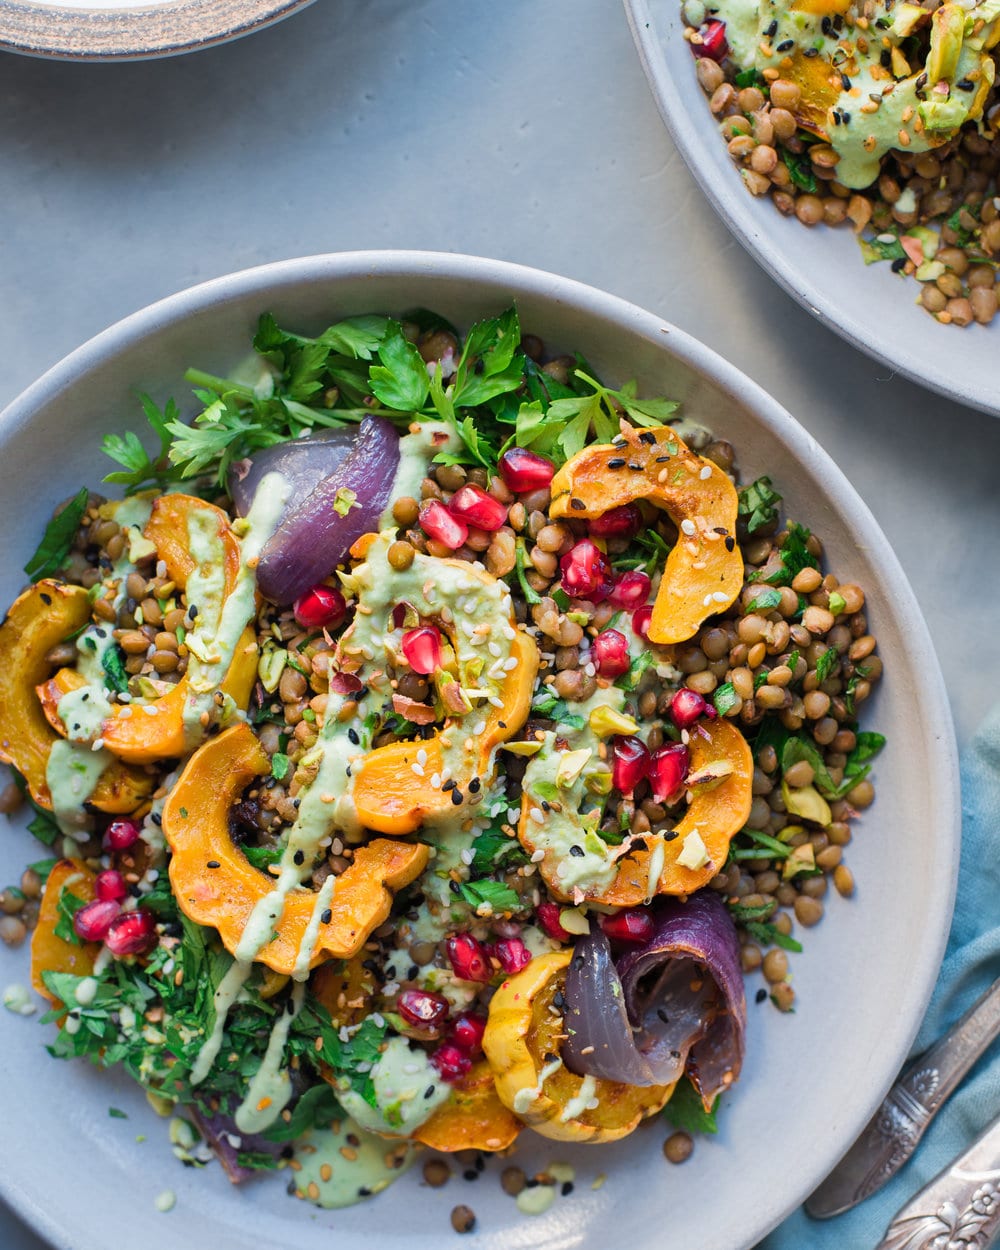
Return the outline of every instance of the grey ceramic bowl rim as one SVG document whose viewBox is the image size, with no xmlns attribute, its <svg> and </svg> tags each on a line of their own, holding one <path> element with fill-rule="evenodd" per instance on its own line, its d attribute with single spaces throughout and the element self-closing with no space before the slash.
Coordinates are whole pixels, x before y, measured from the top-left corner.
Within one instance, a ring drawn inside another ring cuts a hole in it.
<svg viewBox="0 0 1000 1250">
<path fill-rule="evenodd" d="M 691 101 L 667 73 L 660 70 L 657 34 L 651 15 L 650 0 L 623 0 L 638 53 L 662 119 L 689 169 L 721 220 L 763 270 L 809 313 L 867 355 L 898 373 L 949 398 L 995 415 L 1000 415 L 1000 399 L 987 388 L 968 386 L 958 372 L 950 375 L 947 366 L 950 356 L 945 342 L 938 356 L 921 355 L 909 350 L 905 342 L 884 333 L 878 323 L 866 322 L 841 303 L 830 299 L 807 271 L 789 261 L 773 233 L 758 229 L 745 208 L 749 195 L 738 178 L 723 181 L 713 178 L 700 154 L 703 149 L 693 124 Z M 696 107 L 703 103 L 699 93 L 693 100 Z"/>
<path fill-rule="evenodd" d="M 126 61 L 170 56 L 214 46 L 264 28 L 313 2 L 309 0 L 177 0 L 141 8 L 67 7 L 58 5 L 26 3 L 21 0 L 0 0 L 0 49 L 48 59 L 79 61 Z"/>
<path fill-rule="evenodd" d="M 661 342 L 674 357 L 720 386 L 800 457 L 816 464 L 841 520 L 880 561 L 887 602 L 907 620 L 908 650 L 925 675 L 919 723 L 928 739 L 929 756 L 939 760 L 936 775 L 928 778 L 930 813 L 942 857 L 953 865 L 947 889 L 938 890 L 924 927 L 929 936 L 929 955 L 915 968 L 908 986 L 909 1010 L 892 1015 L 886 1045 L 877 1060 L 871 1059 L 865 1093 L 857 1091 L 852 1114 L 845 1114 L 837 1144 L 820 1151 L 809 1167 L 803 1167 L 782 1202 L 773 1207 L 754 1240 L 765 1235 L 796 1207 L 823 1178 L 869 1119 L 893 1080 L 916 1035 L 943 957 L 955 899 L 960 838 L 960 809 L 957 748 L 942 674 L 914 593 L 876 519 L 839 468 L 797 421 L 759 386 L 709 348 L 666 321 L 618 297 L 571 279 L 514 263 L 467 255 L 410 250 L 333 253 L 285 260 L 219 277 L 176 293 L 131 314 L 83 344 L 50 369 L 0 413 L 0 445 L 29 425 L 33 417 L 89 370 L 125 353 L 181 319 L 259 292 L 263 309 L 269 292 L 301 282 L 328 282 L 363 277 L 408 279 L 431 275 L 459 280 L 502 298 L 524 295 L 568 306 L 653 342 Z M 27 1201 L 0 1171 L 0 1195 L 25 1221 L 60 1250 L 71 1250 L 75 1231 L 53 1223 L 45 1210 Z"/>
</svg>

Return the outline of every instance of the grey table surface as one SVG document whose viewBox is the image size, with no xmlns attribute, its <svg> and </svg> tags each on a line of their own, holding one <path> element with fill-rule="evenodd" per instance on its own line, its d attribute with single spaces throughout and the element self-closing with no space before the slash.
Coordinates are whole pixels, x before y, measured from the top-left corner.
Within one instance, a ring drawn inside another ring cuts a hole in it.
<svg viewBox="0 0 1000 1250">
<path fill-rule="evenodd" d="M 414 247 L 475 253 L 531 264 L 595 284 L 655 311 L 713 346 L 777 397 L 837 459 L 880 521 L 916 589 L 944 669 L 961 744 L 995 698 L 1000 667 L 993 639 L 1000 607 L 996 554 L 1000 532 L 1000 421 L 928 394 L 849 348 L 775 287 L 711 213 L 661 125 L 636 57 L 622 10 L 613 0 L 511 0 L 503 4 L 425 0 L 321 0 L 285 23 L 237 43 L 175 60 L 104 66 L 52 63 L 0 54 L 0 407 L 70 349 L 118 318 L 186 285 L 239 268 L 296 255 L 357 248 Z M 42 1243 L 0 1205 L 0 1248 L 41 1250 Z"/>
</svg>

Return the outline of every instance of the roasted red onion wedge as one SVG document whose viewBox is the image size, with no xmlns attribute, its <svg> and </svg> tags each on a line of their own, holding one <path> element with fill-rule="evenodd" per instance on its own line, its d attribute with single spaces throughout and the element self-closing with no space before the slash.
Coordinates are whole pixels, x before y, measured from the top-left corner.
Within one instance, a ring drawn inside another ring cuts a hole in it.
<svg viewBox="0 0 1000 1250">
<path fill-rule="evenodd" d="M 282 605 L 288 604 L 332 572 L 359 536 L 378 527 L 379 519 L 388 502 L 399 461 L 399 436 L 394 426 L 382 417 L 365 417 L 344 456 L 341 443 L 325 434 L 266 450 L 254 459 L 240 486 L 253 479 L 256 487 L 266 472 L 276 468 L 292 481 L 292 492 L 276 530 L 263 549 L 257 569 L 258 588 L 267 599 Z M 253 495 L 231 483 L 239 510 L 248 509 Z M 310 465 L 293 448 L 314 447 L 322 467 Z M 272 461 L 258 474 L 262 458 L 274 455 Z"/>
<path fill-rule="evenodd" d="M 350 452 L 357 436 L 357 428 L 344 429 L 338 428 L 319 431 L 306 437 L 283 442 L 261 450 L 253 458 L 234 462 L 228 472 L 227 487 L 240 515 L 248 514 L 260 482 L 267 473 L 278 471 L 294 484 L 293 499 L 304 499 L 326 478 L 334 474 Z"/>
<path fill-rule="evenodd" d="M 636 1085 L 669 1084 L 687 1072 L 707 1105 L 738 1077 L 743 1058 L 746 1012 L 737 935 L 724 903 L 713 894 L 702 892 L 683 903 L 672 900 L 657 908 L 653 933 L 644 945 L 628 951 L 614 968 L 607 936 L 596 930 L 576 943 L 565 986 L 567 1039 L 563 1046 L 563 1061 L 575 1072 Z"/>
<path fill-rule="evenodd" d="M 239 1163 L 239 1155 L 244 1152 L 266 1154 L 277 1160 L 281 1159 L 284 1144 L 274 1142 L 259 1134 L 244 1134 L 238 1128 L 233 1118 L 221 1111 L 208 1116 L 192 1106 L 189 1113 L 205 1141 L 215 1153 L 229 1178 L 236 1185 L 260 1173 L 259 1169 L 248 1168 Z"/>
</svg>

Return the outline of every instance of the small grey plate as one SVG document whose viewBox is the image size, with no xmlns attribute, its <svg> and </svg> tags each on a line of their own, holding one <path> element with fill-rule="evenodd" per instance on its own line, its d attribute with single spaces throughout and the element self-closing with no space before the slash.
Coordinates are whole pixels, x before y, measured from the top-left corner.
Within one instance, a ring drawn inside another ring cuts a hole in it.
<svg viewBox="0 0 1000 1250">
<path fill-rule="evenodd" d="M 674 141 L 715 211 L 762 268 L 819 321 L 877 360 L 884 362 L 890 373 L 898 372 L 946 396 L 1000 416 L 997 358 L 1000 341 L 1000 318 L 987 327 L 974 324 L 966 328 L 942 326 L 918 306 L 919 283 L 893 274 L 888 264 L 865 265 L 851 228 L 805 227 L 795 218 L 782 216 L 767 197 L 753 197 L 745 188 L 695 76 L 694 57 L 682 37 L 681 0 L 624 0 L 634 39 L 660 112 Z"/>
<path fill-rule="evenodd" d="M 236 39 L 271 24 L 308 5 L 313 0 L 164 0 L 152 4 L 147 0 L 110 0 L 104 7 L 82 3 L 44 4 L 23 0 L 0 0 L 0 49 L 51 59 L 82 61 L 135 60 L 176 55 Z"/>
<path fill-rule="evenodd" d="M 0 415 L 0 605 L 9 604 L 24 581 L 21 571 L 55 502 L 100 479 L 110 466 L 99 450 L 102 433 L 130 429 L 147 436 L 135 393 L 145 390 L 161 403 L 172 394 L 189 411 L 183 371 L 192 364 L 221 375 L 243 358 L 261 311 L 307 334 L 352 313 L 431 307 L 463 327 L 516 301 L 522 325 L 558 352 L 577 349 L 613 384 L 635 379 L 644 395 L 666 394 L 681 401 L 685 412 L 735 443 L 747 479 L 767 471 L 783 493 L 789 513 L 821 534 L 832 570 L 867 589 L 867 615 L 885 661 L 886 675 L 865 719 L 889 737 L 874 772 L 879 798 L 860 820 L 847 857 L 858 883 L 857 898 L 847 902 L 831 891 L 824 923 L 804 934 L 805 954 L 791 957 L 797 1013 L 783 1016 L 750 992 L 748 1054 L 741 1081 L 723 1103 L 718 1137 L 701 1139 L 690 1161 L 674 1169 L 662 1157 L 667 1125 L 658 1117 L 618 1144 L 570 1147 L 525 1133 L 520 1163 L 531 1170 L 567 1158 L 577 1169 L 576 1190 L 539 1217 L 524 1217 L 498 1184 L 500 1162 L 471 1184 L 457 1173 L 443 1192 L 421 1187 L 419 1168 L 370 1203 L 340 1211 L 323 1211 L 286 1197 L 281 1175 L 234 1188 L 216 1166 L 185 1170 L 171 1156 L 165 1128 L 126 1077 L 52 1059 L 43 1050 L 52 1028 L 0 1010 L 0 1052 L 4 1063 L 3 1122 L 12 1127 L 0 1148 L 0 1194 L 61 1250 L 107 1250 L 123 1232 L 142 1230 L 142 1250 L 176 1250 L 180 1246 L 265 1250 L 437 1250 L 450 1236 L 449 1209 L 465 1202 L 478 1214 L 478 1228 L 461 1242 L 474 1250 L 571 1250 L 618 1245 L 645 1250 L 747 1250 L 814 1189 L 865 1125 L 901 1066 L 934 985 L 949 926 L 958 858 L 960 812 L 954 739 L 941 676 L 916 600 L 883 533 L 844 475 L 804 429 L 762 390 L 719 356 L 658 317 L 601 291 L 550 274 L 489 259 L 420 252 L 364 252 L 303 258 L 245 271 L 192 288 L 131 316 L 87 343 L 51 370 Z M 17 880 L 25 862 L 47 853 L 18 827 L 0 829 L 0 884 Z M 27 979 L 27 952 L 0 947 L 0 987 Z M 159 1215 L 153 1199 L 168 1187 L 178 1194 L 174 1210 Z M 128 1112 L 128 1120 L 109 1117 L 109 1105 Z"/>
</svg>

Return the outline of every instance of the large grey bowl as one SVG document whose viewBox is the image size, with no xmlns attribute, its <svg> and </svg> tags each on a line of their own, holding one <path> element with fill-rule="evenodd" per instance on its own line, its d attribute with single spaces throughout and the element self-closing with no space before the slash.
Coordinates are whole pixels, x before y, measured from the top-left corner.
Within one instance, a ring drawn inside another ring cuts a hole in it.
<svg viewBox="0 0 1000 1250">
<path fill-rule="evenodd" d="M 624 0 L 633 35 L 652 91 L 669 132 L 712 207 L 760 266 L 819 321 L 894 371 L 945 395 L 993 414 L 1000 414 L 1000 389 L 997 384 L 997 354 L 1000 343 L 1000 319 L 985 327 L 974 324 L 965 330 L 941 325 L 915 304 L 920 284 L 892 273 L 889 264 L 864 265 L 856 239 L 849 228 L 804 227 L 794 218 L 782 217 L 767 197 L 755 198 L 745 189 L 695 77 L 694 58 L 682 37 L 681 0 Z"/>
<path fill-rule="evenodd" d="M 792 514 L 822 534 L 834 569 L 867 587 L 871 623 L 887 663 L 884 686 L 868 713 L 890 739 L 877 768 L 878 801 L 862 820 L 848 856 L 860 887 L 853 902 L 832 898 L 823 924 L 807 934 L 807 952 L 792 960 L 799 1007 L 792 1017 L 751 1001 L 748 1063 L 721 1116 L 721 1132 L 679 1170 L 664 1163 L 662 1121 L 615 1146 L 569 1149 L 533 1138 L 528 1157 L 538 1165 L 569 1156 L 579 1171 L 576 1191 L 539 1218 L 522 1217 L 496 1184 L 496 1165 L 473 1186 L 456 1177 L 442 1194 L 420 1188 L 418 1170 L 371 1203 L 341 1212 L 322 1212 L 286 1197 L 280 1178 L 233 1189 L 218 1170 L 185 1171 L 171 1157 L 164 1128 L 129 1081 L 46 1056 L 47 1027 L 0 1011 L 0 1046 L 6 1075 L 0 1191 L 35 1228 L 65 1250 L 103 1250 L 141 1234 L 144 1250 L 213 1246 L 214 1250 L 325 1250 L 329 1247 L 429 1250 L 450 1235 L 447 1211 L 458 1201 L 470 1203 L 480 1219 L 469 1246 L 513 1248 L 627 1245 L 650 1250 L 741 1250 L 754 1244 L 816 1185 L 868 1119 L 907 1052 L 936 977 L 952 910 L 959 830 L 955 751 L 941 678 L 914 596 L 872 515 L 831 460 L 785 411 L 716 354 L 649 313 L 566 279 L 492 260 L 412 252 L 377 252 L 321 256 L 265 266 L 195 287 L 133 315 L 85 345 L 43 377 L 0 416 L 0 508 L 6 540 L 0 565 L 0 602 L 9 603 L 22 583 L 21 569 L 54 502 L 107 471 L 98 447 L 102 432 L 139 426 L 135 389 L 183 397 L 182 371 L 193 363 L 219 374 L 243 356 L 260 311 L 310 332 L 347 313 L 427 305 L 465 325 L 516 300 L 523 324 L 558 349 L 579 349 L 612 381 L 638 380 L 644 394 L 666 393 L 738 446 L 745 474 L 767 471 L 780 486 Z M 27 834 L 5 829 L 0 840 L 0 882 L 16 880 L 23 864 L 41 853 Z M 0 985 L 27 979 L 27 952 L 0 948 Z M 178 1193 L 175 1210 L 159 1215 L 153 1199 L 168 1186 Z M 127 1111 L 129 1119 L 109 1118 L 109 1105 Z"/>
</svg>

